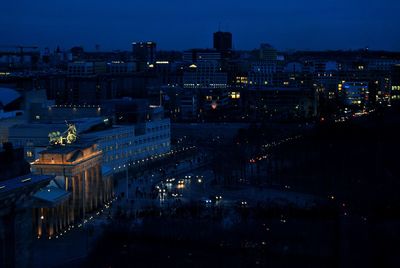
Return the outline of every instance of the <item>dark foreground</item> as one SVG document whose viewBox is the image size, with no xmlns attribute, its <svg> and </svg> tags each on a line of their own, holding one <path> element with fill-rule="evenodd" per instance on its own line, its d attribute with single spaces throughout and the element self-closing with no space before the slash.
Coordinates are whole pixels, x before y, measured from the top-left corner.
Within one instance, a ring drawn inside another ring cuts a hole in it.
<svg viewBox="0 0 400 268">
<path fill-rule="evenodd" d="M 207 207 L 197 203 L 172 207 L 167 209 L 149 208 L 145 214 L 130 218 L 120 217 L 114 220 L 100 239 L 87 260 L 81 265 L 92 267 L 156 267 L 160 266 L 187 267 L 254 267 L 400 267 L 400 194 L 400 167 L 398 160 L 400 129 L 399 110 L 394 109 L 389 112 L 379 111 L 368 117 L 338 124 L 324 124 L 305 134 L 303 138 L 273 152 L 269 161 L 259 169 L 267 170 L 268 180 L 264 185 L 290 185 L 292 190 L 315 195 L 325 200 L 313 208 L 298 208 L 265 204 L 255 204 L 251 206 Z"/>
</svg>

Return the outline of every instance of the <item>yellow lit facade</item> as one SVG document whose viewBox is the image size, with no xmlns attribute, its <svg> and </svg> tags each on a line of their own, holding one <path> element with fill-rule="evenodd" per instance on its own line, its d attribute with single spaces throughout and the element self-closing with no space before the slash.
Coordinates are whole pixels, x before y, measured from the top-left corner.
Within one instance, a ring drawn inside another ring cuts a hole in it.
<svg viewBox="0 0 400 268">
<path fill-rule="evenodd" d="M 236 77 L 236 83 L 239 84 L 245 85 L 248 84 L 248 77 L 244 76 L 240 76 Z"/>
<path fill-rule="evenodd" d="M 72 145 L 74 146 L 56 146 L 41 152 L 40 157 L 37 161 L 32 164 L 33 173 L 54 176 L 57 187 L 48 188 L 48 194 L 50 198 L 54 192 L 61 191 L 70 193 L 68 198 L 60 201 L 56 199 L 49 202 L 43 202 L 34 209 L 34 222 L 38 237 L 42 236 L 51 238 L 75 223 L 84 220 L 86 214 L 98 209 L 105 203 L 110 201 L 113 197 L 113 185 L 111 177 L 104 176 L 102 172 L 102 152 L 98 150 L 96 145 L 86 146 Z"/>
<path fill-rule="evenodd" d="M 230 98 L 233 99 L 240 99 L 240 92 L 230 92 L 229 95 Z"/>
</svg>

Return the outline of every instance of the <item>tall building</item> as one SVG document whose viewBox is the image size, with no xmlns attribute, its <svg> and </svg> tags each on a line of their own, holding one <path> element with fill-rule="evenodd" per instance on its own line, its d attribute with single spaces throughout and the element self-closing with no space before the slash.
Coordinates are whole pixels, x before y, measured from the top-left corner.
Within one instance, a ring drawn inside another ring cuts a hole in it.
<svg viewBox="0 0 400 268">
<path fill-rule="evenodd" d="M 146 69 L 150 65 L 155 63 L 156 59 L 156 43 L 151 41 L 146 41 L 148 42 L 133 42 L 132 45 L 133 58 L 137 63 L 138 71 L 142 71 Z"/>
<path fill-rule="evenodd" d="M 224 32 L 218 31 L 213 34 L 213 48 L 219 51 L 227 51 L 232 50 L 232 33 L 228 32 Z"/>
</svg>

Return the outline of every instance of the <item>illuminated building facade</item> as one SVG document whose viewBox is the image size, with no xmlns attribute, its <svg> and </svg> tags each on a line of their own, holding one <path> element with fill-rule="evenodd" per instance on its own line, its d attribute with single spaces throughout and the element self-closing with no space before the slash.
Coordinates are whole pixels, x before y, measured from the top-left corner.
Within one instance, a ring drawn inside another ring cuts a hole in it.
<svg viewBox="0 0 400 268">
<path fill-rule="evenodd" d="M 259 63 L 254 63 L 252 64 L 248 74 L 248 83 L 250 88 L 261 88 L 266 87 L 272 85 L 274 73 L 276 72 L 276 65 L 272 64 L 268 62 L 257 62 Z"/>
<path fill-rule="evenodd" d="M 344 104 L 350 106 L 357 106 L 360 108 L 365 108 L 368 102 L 368 97 L 369 93 L 368 88 L 368 83 L 366 82 L 345 82 L 341 84 L 339 84 L 339 89 L 338 87 L 339 93 L 343 98 Z"/>
<path fill-rule="evenodd" d="M 142 124 L 130 125 L 115 125 L 108 129 L 86 133 L 83 137 L 95 141 L 103 152 L 103 164 L 108 166 L 114 171 L 119 171 L 125 164 L 150 157 L 155 156 L 160 156 L 170 151 L 170 119 L 165 119 L 153 120 Z"/>
<path fill-rule="evenodd" d="M 398 64 L 392 66 L 391 75 L 391 99 L 394 101 L 400 101 L 400 64 Z"/>
<path fill-rule="evenodd" d="M 187 63 L 188 65 L 183 74 L 183 88 L 227 88 L 228 77 L 226 72 L 222 71 L 221 62 L 221 53 L 215 50 L 204 50 L 194 49 L 189 51 L 185 51 L 183 55 L 183 61 Z"/>
<path fill-rule="evenodd" d="M 90 143 L 94 143 L 98 144 L 99 149 L 103 151 L 103 165 L 108 165 L 113 171 L 129 162 L 144 159 L 150 157 L 164 154 L 170 150 L 170 118 L 164 118 L 164 111 L 162 107 L 158 106 L 136 105 L 136 110 L 134 105 L 124 105 L 124 102 L 118 102 L 119 105 L 102 106 L 86 105 L 85 106 L 51 107 L 49 113 L 60 120 L 66 120 L 76 125 L 76 130 L 79 137 Z M 25 157 L 29 162 L 33 162 L 39 157 L 39 153 L 47 147 L 48 143 L 48 136 L 50 132 L 63 132 L 65 129 L 65 122 L 60 123 L 44 123 L 11 125 L 7 131 L 8 140 L 19 146 L 24 147 L 25 151 Z M 114 114 L 110 113 L 110 116 L 104 117 L 94 117 L 102 111 L 107 112 L 107 110 L 112 110 Z M 75 116 L 85 115 L 90 118 L 75 118 Z M 120 120 L 115 124 L 111 124 L 111 120 Z"/>
<path fill-rule="evenodd" d="M 53 237 L 76 222 L 83 221 L 88 213 L 92 212 L 97 209 L 105 203 L 111 200 L 113 196 L 113 185 L 111 177 L 103 175 L 102 164 L 102 153 L 95 144 L 88 145 L 78 144 L 73 144 L 64 146 L 53 146 L 45 150 L 40 153 L 40 158 L 32 164 L 32 169 L 35 174 L 50 175 L 55 176 L 55 179 L 45 188 L 35 194 L 36 202 L 34 213 L 34 226 L 38 237 Z"/>
<path fill-rule="evenodd" d="M 195 64 L 190 65 L 188 69 L 184 72 L 183 77 L 183 87 L 186 88 L 227 88 L 227 73 L 220 70 L 219 63 L 215 61 L 202 61 L 204 62 L 199 62 Z"/>
<path fill-rule="evenodd" d="M 308 118 L 312 118 L 317 115 L 318 99 L 315 90 L 304 88 L 299 88 L 283 87 L 279 88 L 273 87 L 247 91 L 245 96 L 249 101 L 255 110 L 253 112 L 259 117 L 263 117 L 273 119 L 277 119 Z"/>
</svg>

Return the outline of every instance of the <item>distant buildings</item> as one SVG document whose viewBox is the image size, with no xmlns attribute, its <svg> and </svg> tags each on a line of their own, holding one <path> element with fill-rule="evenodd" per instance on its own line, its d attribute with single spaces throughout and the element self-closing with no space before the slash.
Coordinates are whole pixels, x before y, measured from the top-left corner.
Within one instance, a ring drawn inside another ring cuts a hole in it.
<svg viewBox="0 0 400 268">
<path fill-rule="evenodd" d="M 183 75 L 183 87 L 186 88 L 227 88 L 227 74 L 221 71 L 219 63 L 215 61 L 201 61 L 196 63 L 191 64 L 185 71 Z"/>
<path fill-rule="evenodd" d="M 400 101 L 400 64 L 395 64 L 397 65 L 393 65 L 391 69 L 391 99 L 397 102 L 398 101 Z"/>
<path fill-rule="evenodd" d="M 218 51 L 226 52 L 227 51 L 232 50 L 232 33 L 228 32 L 224 32 L 218 31 L 213 34 L 213 48 L 217 50 Z"/>
<path fill-rule="evenodd" d="M 268 62 L 255 62 L 257 63 L 252 63 L 250 69 L 248 73 L 248 87 L 253 88 L 262 88 L 271 86 L 273 83 L 274 76 L 276 72 L 276 65 Z"/>
<path fill-rule="evenodd" d="M 260 45 L 259 53 L 260 51 L 259 57 L 261 61 L 264 61 L 269 63 L 272 64 L 276 63 L 277 59 L 277 50 L 273 48 L 273 47 L 269 44 L 264 43 Z"/>
<path fill-rule="evenodd" d="M 156 43 L 151 41 L 146 41 L 148 42 L 133 42 L 132 44 L 132 48 L 133 58 L 137 63 L 139 72 L 147 69 L 147 67 L 154 64 L 156 60 Z"/>
<path fill-rule="evenodd" d="M 81 61 L 83 62 L 72 62 L 68 63 L 68 73 L 69 75 L 78 76 L 95 75 L 95 71 L 94 62 L 85 62 Z"/>
<path fill-rule="evenodd" d="M 345 82 L 343 83 L 338 85 L 338 89 L 343 99 L 345 105 L 350 106 L 357 107 L 362 109 L 365 108 L 368 103 L 369 94 L 368 87 L 368 83 L 366 82 Z"/>
<path fill-rule="evenodd" d="M 279 88 L 270 87 L 265 89 L 250 90 L 247 92 L 245 98 L 247 97 L 250 108 L 248 112 L 252 114 L 252 116 L 261 120 L 264 119 L 287 120 L 294 120 L 311 119 L 317 116 L 318 100 L 316 93 L 313 89 L 308 89 L 284 87 Z"/>
<path fill-rule="evenodd" d="M 103 115 L 104 102 L 126 97 L 147 99 L 151 105 L 164 105 L 174 121 L 185 120 L 243 120 L 248 109 L 251 105 L 246 97 L 249 90 L 261 90 L 271 88 L 293 88 L 313 90 L 318 93 L 319 104 L 318 110 L 331 110 L 347 104 L 351 101 L 339 90 L 338 85 L 348 81 L 353 82 L 364 82 L 368 84 L 368 100 L 362 105 L 368 109 L 398 99 L 397 67 L 400 63 L 400 54 L 393 52 L 362 50 L 342 51 L 279 51 L 267 43 L 262 43 L 258 48 L 248 51 L 233 50 L 232 32 L 216 31 L 212 35 L 213 48 L 191 49 L 184 51 L 157 51 L 157 44 L 152 41 L 140 41 L 132 43 L 132 51 L 98 51 L 87 51 L 80 47 L 74 47 L 68 50 L 56 49 L 52 52 L 47 48 L 31 69 L 16 64 L 9 68 L 0 64 L 0 83 L 7 87 L 16 88 L 23 98 L 28 97 L 21 93 L 33 89 L 45 89 L 48 98 L 58 106 L 71 107 L 71 116 L 78 119 L 78 112 L 73 108 L 85 106 L 92 113 L 99 109 L 98 114 Z M 51 113 L 37 114 L 41 102 L 36 102 L 30 107 L 29 122 L 39 122 Z M 178 96 L 173 96 L 164 92 L 166 88 L 188 90 Z M 17 114 L 4 108 L 2 112 L 0 106 L 0 117 L 13 117 Z M 0 59 L 4 59 L 8 56 L 0 53 Z M 18 56 L 18 51 L 11 56 Z M 122 113 L 128 113 L 126 108 Z"/>
<path fill-rule="evenodd" d="M 221 52 L 214 49 L 190 49 L 192 50 L 184 51 L 183 54 L 183 61 L 189 63 L 193 63 L 208 61 L 220 62 L 222 58 L 221 56 Z"/>
</svg>

